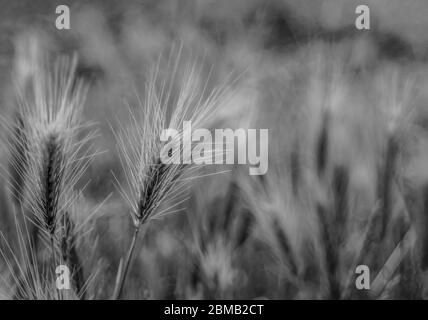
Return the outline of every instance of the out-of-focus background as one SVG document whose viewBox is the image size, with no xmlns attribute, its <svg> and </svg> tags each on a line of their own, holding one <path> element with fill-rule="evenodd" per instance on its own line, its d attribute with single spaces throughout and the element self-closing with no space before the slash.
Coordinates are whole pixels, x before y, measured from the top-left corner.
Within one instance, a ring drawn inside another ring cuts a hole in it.
<svg viewBox="0 0 428 320">
<path fill-rule="evenodd" d="M 233 172 L 200 179 L 192 190 L 187 210 L 152 224 L 148 234 L 137 248 L 137 255 L 127 282 L 125 298 L 319 298 L 360 297 L 361 293 L 352 288 L 350 296 L 346 296 L 355 260 L 364 241 L 370 214 L 379 203 L 390 212 L 386 238 L 364 260 L 375 278 L 411 226 L 416 230 L 417 240 L 395 265 L 394 271 L 375 298 L 420 298 L 425 296 L 425 264 L 427 223 L 424 188 L 428 180 L 427 106 L 428 98 L 428 2 L 424 0 L 303 0 L 151 0 L 103 1 L 0 0 L 0 114 L 13 114 L 15 99 L 12 78 L 18 55 L 25 55 L 28 42 L 37 41 L 45 51 L 60 54 L 78 53 L 79 58 L 78 75 L 91 84 L 84 110 L 86 120 L 94 121 L 99 129 L 96 146 L 103 154 L 95 158 L 84 178 L 90 181 L 83 194 L 88 208 L 103 203 L 94 231 L 98 275 L 91 290 L 91 298 L 107 298 L 111 295 L 120 258 L 124 256 L 132 234 L 129 209 L 116 190 L 112 173 L 118 177 L 122 174 L 113 133 L 116 122 L 127 120 L 126 105 L 135 103 L 135 93 L 143 95 L 147 72 L 160 55 L 182 46 L 185 57 L 203 62 L 212 85 L 223 82 L 232 72 L 241 75 L 234 84 L 235 96 L 217 114 L 220 127 L 269 128 L 269 173 L 263 177 L 242 177 L 241 167 L 231 168 Z M 400 155 L 394 163 L 394 183 L 384 178 L 389 174 L 384 169 L 385 148 L 392 134 L 400 146 Z M 61 4 L 70 6 L 71 30 L 55 29 L 55 7 Z M 347 212 L 343 226 L 345 235 L 339 237 L 334 218 L 322 218 L 320 207 Z M 370 7 L 370 30 L 357 30 L 355 9 L 360 3 Z M 202 258 L 194 253 L 202 240 L 191 237 L 194 232 L 210 244 Z M 319 158 L 323 157 L 319 144 L 326 149 L 326 177 L 320 178 Z M 236 234 L 236 227 L 244 233 L 242 243 L 232 247 L 229 233 Z M 191 220 L 203 220 L 208 229 L 198 229 Z M 0 201 L 8 202 L 6 187 L 2 187 Z M 221 217 L 229 211 L 233 212 L 235 222 Z M 7 152 L 2 148 L 1 161 L 7 164 Z M 400 187 L 411 185 L 410 195 Z M 220 227 L 226 220 L 232 227 Z M 394 186 L 381 186 L 384 181 Z"/>
</svg>

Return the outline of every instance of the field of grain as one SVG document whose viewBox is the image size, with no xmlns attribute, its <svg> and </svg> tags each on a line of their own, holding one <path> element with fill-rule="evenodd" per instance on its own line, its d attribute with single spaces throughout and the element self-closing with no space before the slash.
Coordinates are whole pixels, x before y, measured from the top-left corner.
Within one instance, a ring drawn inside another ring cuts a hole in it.
<svg viewBox="0 0 428 320">
<path fill-rule="evenodd" d="M 71 15 L 71 30 L 55 29 L 55 9 L 62 1 L 1 0 L 0 19 L 0 299 L 423 299 L 428 297 L 428 39 L 428 5 L 425 0 L 388 1 L 367 1 L 371 11 L 371 29 L 362 31 L 354 28 L 356 0 L 322 0 L 256 0 L 68 1 Z M 207 165 L 165 164 L 160 161 L 162 129 L 183 127 L 183 121 L 191 121 L 193 128 L 269 129 L 268 170 L 264 175 L 249 175 L 249 164 Z M 57 289 L 57 266 L 66 265 L 70 271 L 70 289 Z M 367 266 L 370 273 L 370 289 L 358 289 L 358 266 Z"/>
</svg>

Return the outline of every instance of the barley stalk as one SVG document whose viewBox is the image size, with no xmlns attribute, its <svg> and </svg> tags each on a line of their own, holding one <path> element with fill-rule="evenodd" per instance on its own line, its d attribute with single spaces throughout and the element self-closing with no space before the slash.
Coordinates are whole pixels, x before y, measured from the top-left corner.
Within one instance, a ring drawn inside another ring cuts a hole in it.
<svg viewBox="0 0 428 320">
<path fill-rule="evenodd" d="M 23 210 L 27 211 L 27 217 L 32 223 L 34 244 L 37 245 L 39 234 L 43 240 L 48 240 L 51 252 L 51 257 L 54 269 L 59 261 L 57 252 L 60 248 L 60 240 L 58 236 L 58 224 L 76 199 L 74 189 L 93 157 L 89 151 L 94 132 L 89 129 L 89 125 L 81 121 L 83 106 L 87 88 L 81 81 L 75 78 L 75 71 L 77 63 L 76 56 L 72 59 L 60 57 L 50 66 L 47 59 L 41 64 L 36 66 L 36 71 L 25 89 L 19 86 L 17 88 L 20 118 L 16 126 L 19 130 L 11 144 L 12 156 L 11 164 L 13 176 L 11 180 L 11 188 L 16 194 L 16 199 L 22 199 Z M 85 134 L 80 138 L 81 132 Z"/>
<path fill-rule="evenodd" d="M 204 82 L 201 89 L 199 81 L 201 73 L 196 64 L 189 64 L 185 66 L 184 75 L 180 80 L 178 91 L 178 97 L 173 97 L 173 86 L 177 80 L 177 71 L 180 66 L 181 58 L 181 48 L 176 59 L 168 60 L 167 67 L 171 73 L 171 78 L 166 80 L 159 77 L 159 62 L 152 71 L 146 85 L 145 96 L 140 103 L 140 109 L 138 113 L 130 111 L 131 123 L 127 128 L 120 128 L 120 134 L 114 133 L 118 142 L 122 166 L 125 174 L 125 185 L 116 178 L 119 191 L 131 207 L 131 214 L 134 226 L 134 234 L 124 264 L 123 272 L 113 294 L 113 298 L 118 300 L 121 296 L 141 226 L 147 224 L 150 220 L 159 218 L 170 213 L 179 211 L 190 178 L 194 178 L 194 166 L 188 164 L 174 163 L 180 158 L 183 148 L 179 140 L 191 133 L 182 131 L 182 125 L 184 121 L 191 121 L 192 128 L 198 128 L 212 116 L 212 112 L 220 106 L 229 95 L 230 84 L 224 85 L 207 92 L 207 82 Z M 160 141 L 162 130 L 168 128 L 175 128 L 180 134 L 171 141 L 181 146 L 173 151 L 171 149 L 165 150 L 165 143 Z M 167 152 L 173 162 L 165 164 L 161 161 L 162 152 Z M 167 117 L 171 111 L 171 115 L 168 122 Z"/>
</svg>

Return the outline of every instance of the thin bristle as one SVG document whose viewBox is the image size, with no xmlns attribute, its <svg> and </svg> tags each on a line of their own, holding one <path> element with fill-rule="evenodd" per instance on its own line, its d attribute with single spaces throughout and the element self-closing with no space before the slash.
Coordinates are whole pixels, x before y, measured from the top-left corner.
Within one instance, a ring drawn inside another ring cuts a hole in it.
<svg viewBox="0 0 428 320">
<path fill-rule="evenodd" d="M 10 152 L 9 169 L 11 192 L 16 205 L 18 207 L 22 206 L 23 194 L 23 190 L 25 182 L 24 179 L 26 173 L 28 160 L 27 155 L 28 149 L 26 133 L 22 116 L 19 111 L 17 112 L 14 127 L 12 130 L 10 141 Z"/>
</svg>

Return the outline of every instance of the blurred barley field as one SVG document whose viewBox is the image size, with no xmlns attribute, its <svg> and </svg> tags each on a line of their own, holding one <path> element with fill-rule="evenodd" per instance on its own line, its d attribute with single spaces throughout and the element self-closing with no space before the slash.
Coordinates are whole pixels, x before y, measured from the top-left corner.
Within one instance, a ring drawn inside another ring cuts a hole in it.
<svg viewBox="0 0 428 320">
<path fill-rule="evenodd" d="M 428 39 L 426 32 L 428 11 L 427 1 L 367 1 L 371 11 L 371 31 L 358 31 L 354 26 L 356 1 L 220 0 L 102 1 L 0 0 L 0 297 L 4 299 L 425 299 L 428 295 Z M 170 125 L 180 129 L 184 119 L 202 128 L 269 128 L 269 169 L 265 175 L 249 176 L 247 165 L 171 166 L 160 164 L 160 131 Z M 65 263 L 71 270 L 71 290 L 55 288 L 55 266 Z M 71 30 L 55 29 L 55 7 L 67 3 L 71 14 Z M 365 265 L 370 269 L 370 290 L 356 289 L 356 266 Z"/>
</svg>

